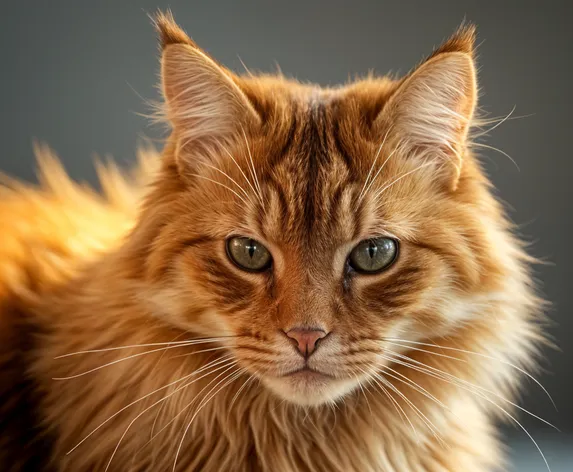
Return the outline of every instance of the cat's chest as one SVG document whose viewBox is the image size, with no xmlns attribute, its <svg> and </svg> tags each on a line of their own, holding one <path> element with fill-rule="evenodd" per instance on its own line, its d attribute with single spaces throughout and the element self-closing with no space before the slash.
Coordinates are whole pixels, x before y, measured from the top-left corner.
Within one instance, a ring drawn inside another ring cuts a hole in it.
<svg viewBox="0 0 573 472">
<path fill-rule="evenodd" d="M 108 384 L 89 387 L 86 378 L 81 382 L 77 379 L 62 392 L 51 397 L 50 421 L 58 421 L 56 448 L 53 453 L 59 470 L 79 472 L 96 470 L 119 471 L 224 471 L 329 471 L 380 470 L 379 445 L 383 443 L 381 433 L 371 425 L 365 427 L 364 418 L 330 409 L 305 411 L 299 408 L 295 409 L 268 397 L 266 392 L 246 389 L 236 396 L 240 383 L 216 395 L 206 394 L 215 384 L 197 382 L 185 390 L 176 390 L 184 384 L 177 383 L 146 397 L 152 390 L 149 386 L 134 388 L 133 382 L 117 383 L 108 377 Z"/>
</svg>

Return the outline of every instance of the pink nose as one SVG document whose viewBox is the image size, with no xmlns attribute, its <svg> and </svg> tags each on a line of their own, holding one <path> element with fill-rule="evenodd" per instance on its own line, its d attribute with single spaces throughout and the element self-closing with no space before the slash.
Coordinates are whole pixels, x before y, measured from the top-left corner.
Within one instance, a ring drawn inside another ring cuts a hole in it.
<svg viewBox="0 0 573 472">
<path fill-rule="evenodd" d="M 292 339 L 299 352 L 305 357 L 309 357 L 317 347 L 318 341 L 328 334 L 324 331 L 319 329 L 293 328 L 285 333 L 288 337 Z"/>
</svg>

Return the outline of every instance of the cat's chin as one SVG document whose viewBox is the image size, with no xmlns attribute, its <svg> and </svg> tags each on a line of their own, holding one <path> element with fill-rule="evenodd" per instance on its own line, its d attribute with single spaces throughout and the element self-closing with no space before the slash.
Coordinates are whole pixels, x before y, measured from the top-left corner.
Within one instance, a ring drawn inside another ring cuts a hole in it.
<svg viewBox="0 0 573 472">
<path fill-rule="evenodd" d="M 279 397 L 292 403 L 304 406 L 315 406 L 336 401 L 357 387 L 357 381 L 354 379 L 339 379 L 326 375 L 309 371 L 303 371 L 289 375 L 280 377 L 265 377 L 262 380 L 266 387 Z"/>
</svg>

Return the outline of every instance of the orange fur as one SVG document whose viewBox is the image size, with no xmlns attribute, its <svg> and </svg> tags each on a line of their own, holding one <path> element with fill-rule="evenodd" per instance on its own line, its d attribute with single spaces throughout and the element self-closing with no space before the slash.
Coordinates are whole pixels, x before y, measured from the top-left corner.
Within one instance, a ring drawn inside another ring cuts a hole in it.
<svg viewBox="0 0 573 472">
<path fill-rule="evenodd" d="M 101 169 L 104 197 L 71 182 L 47 149 L 38 149 L 43 181 L 40 189 L 9 181 L 0 193 L 0 213 L 8 224 L 0 237 L 0 392 L 0 415 L 11 434 L 0 439 L 0 461 L 15 470 L 102 471 L 149 470 L 260 471 L 485 471 L 504 466 L 493 422 L 510 413 L 521 372 L 512 366 L 531 367 L 536 346 L 542 342 L 540 304 L 531 287 L 528 261 L 467 142 L 476 99 L 472 28 L 463 29 L 404 80 L 368 79 L 342 88 L 322 89 L 278 77 L 236 76 L 207 57 L 167 15 L 160 15 L 156 21 L 161 35 L 165 114 L 174 127 L 161 157 L 146 150 L 135 177 L 123 177 L 114 167 Z M 384 273 L 366 276 L 345 273 L 346 255 L 358 241 L 383 233 L 401 241 L 398 261 Z M 273 255 L 272 274 L 240 272 L 226 257 L 223 241 L 231 234 L 247 235 L 263 242 Z M 282 331 L 295 326 L 320 326 L 329 332 L 307 364 L 326 374 L 313 377 L 284 377 L 303 363 Z"/>
</svg>

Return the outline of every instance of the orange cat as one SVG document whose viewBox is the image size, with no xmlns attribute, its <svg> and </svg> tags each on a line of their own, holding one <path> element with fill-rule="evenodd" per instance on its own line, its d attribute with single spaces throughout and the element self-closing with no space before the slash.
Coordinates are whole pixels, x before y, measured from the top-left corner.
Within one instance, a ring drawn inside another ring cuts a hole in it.
<svg viewBox="0 0 573 472">
<path fill-rule="evenodd" d="M 211 59 L 165 14 L 155 20 L 161 37 L 164 112 L 173 129 L 160 158 L 147 151 L 137 176 L 130 180 L 111 168 L 101 169 L 105 199 L 71 182 L 46 149 L 39 149 L 44 183 L 40 189 L 9 181 L 1 190 L 0 213 L 5 224 L 0 235 L 0 451 L 1 470 L 102 471 L 487 471 L 504 467 L 494 423 L 498 416 L 514 417 L 514 394 L 542 339 L 540 302 L 533 292 L 525 255 L 469 144 L 477 98 L 473 27 L 464 27 L 404 79 L 370 78 L 337 89 L 303 85 L 280 76 L 237 76 Z"/>
</svg>

